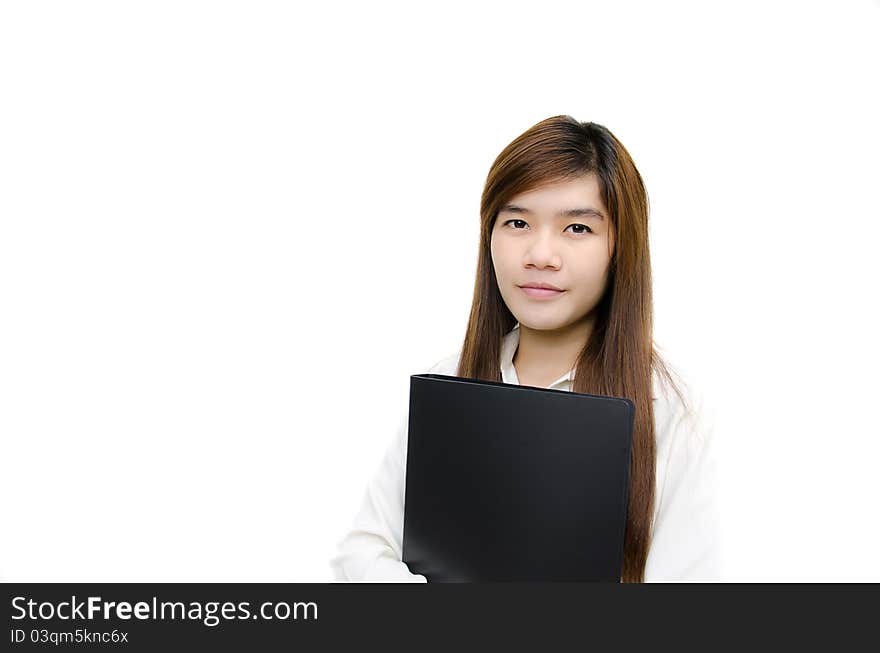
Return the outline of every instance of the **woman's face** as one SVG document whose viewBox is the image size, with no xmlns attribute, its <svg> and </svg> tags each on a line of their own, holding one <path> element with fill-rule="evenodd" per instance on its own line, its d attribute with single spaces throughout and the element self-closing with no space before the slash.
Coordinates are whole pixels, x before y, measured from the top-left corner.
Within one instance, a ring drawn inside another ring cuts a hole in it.
<svg viewBox="0 0 880 653">
<path fill-rule="evenodd" d="M 554 330 L 569 326 L 585 318 L 595 307 L 603 295 L 614 245 L 608 213 L 601 200 L 598 179 L 594 173 L 579 178 L 548 184 L 513 197 L 499 212 L 492 231 L 490 248 L 498 286 L 506 305 L 521 325 L 535 330 Z M 562 291 L 545 293 L 523 289 L 529 283 L 551 284 Z"/>
</svg>

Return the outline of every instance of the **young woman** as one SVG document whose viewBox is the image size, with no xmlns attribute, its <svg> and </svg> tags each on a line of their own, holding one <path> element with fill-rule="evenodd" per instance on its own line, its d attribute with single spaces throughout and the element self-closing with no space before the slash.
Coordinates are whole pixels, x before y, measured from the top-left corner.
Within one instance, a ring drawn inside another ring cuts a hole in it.
<svg viewBox="0 0 880 653">
<path fill-rule="evenodd" d="M 709 434 L 655 348 L 652 335 L 652 295 L 648 232 L 648 201 L 643 181 L 626 149 L 606 127 L 593 123 L 580 123 L 568 116 L 556 116 L 538 123 L 509 144 L 492 164 L 482 196 L 478 267 L 470 315 L 462 349 L 431 367 L 427 372 L 632 399 L 636 407 L 631 461 L 629 499 L 621 581 L 627 582 L 719 579 L 718 527 Z M 337 580 L 426 582 L 424 575 L 414 575 L 401 560 L 407 438 L 406 416 L 367 492 L 351 530 L 340 543 L 338 555 L 330 562 Z"/>
</svg>

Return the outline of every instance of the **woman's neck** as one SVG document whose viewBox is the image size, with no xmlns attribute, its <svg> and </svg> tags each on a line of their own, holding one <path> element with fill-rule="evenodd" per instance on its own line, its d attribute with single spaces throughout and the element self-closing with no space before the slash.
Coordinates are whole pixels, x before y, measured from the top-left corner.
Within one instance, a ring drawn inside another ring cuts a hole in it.
<svg viewBox="0 0 880 653">
<path fill-rule="evenodd" d="M 531 329 L 520 324 L 519 344 L 512 360 L 519 380 L 522 385 L 545 387 L 568 372 L 573 368 L 591 333 L 595 319 L 592 313 L 582 319 L 564 328 L 552 330 L 541 330 Z"/>
</svg>

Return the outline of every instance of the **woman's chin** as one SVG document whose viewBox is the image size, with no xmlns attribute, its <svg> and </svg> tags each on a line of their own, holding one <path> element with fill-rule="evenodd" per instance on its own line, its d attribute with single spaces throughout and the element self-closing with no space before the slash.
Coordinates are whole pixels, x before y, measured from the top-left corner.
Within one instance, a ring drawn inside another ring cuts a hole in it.
<svg viewBox="0 0 880 653">
<path fill-rule="evenodd" d="M 552 315 L 535 315 L 533 311 L 528 314 L 524 313 L 516 316 L 521 328 L 525 327 L 532 330 L 547 331 L 551 331 L 563 328 L 566 324 L 566 320 L 560 316 Z"/>
</svg>

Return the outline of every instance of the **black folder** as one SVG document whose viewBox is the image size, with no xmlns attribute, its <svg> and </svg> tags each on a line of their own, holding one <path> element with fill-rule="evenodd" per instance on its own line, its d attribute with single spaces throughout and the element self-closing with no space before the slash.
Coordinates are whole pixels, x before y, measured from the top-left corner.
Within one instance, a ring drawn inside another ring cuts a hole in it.
<svg viewBox="0 0 880 653">
<path fill-rule="evenodd" d="M 533 581 L 620 581 L 623 552 L 634 407 L 630 399 L 595 395 L 436 374 L 411 375 L 402 557 L 412 573 L 425 575 L 429 582 Z"/>
</svg>

